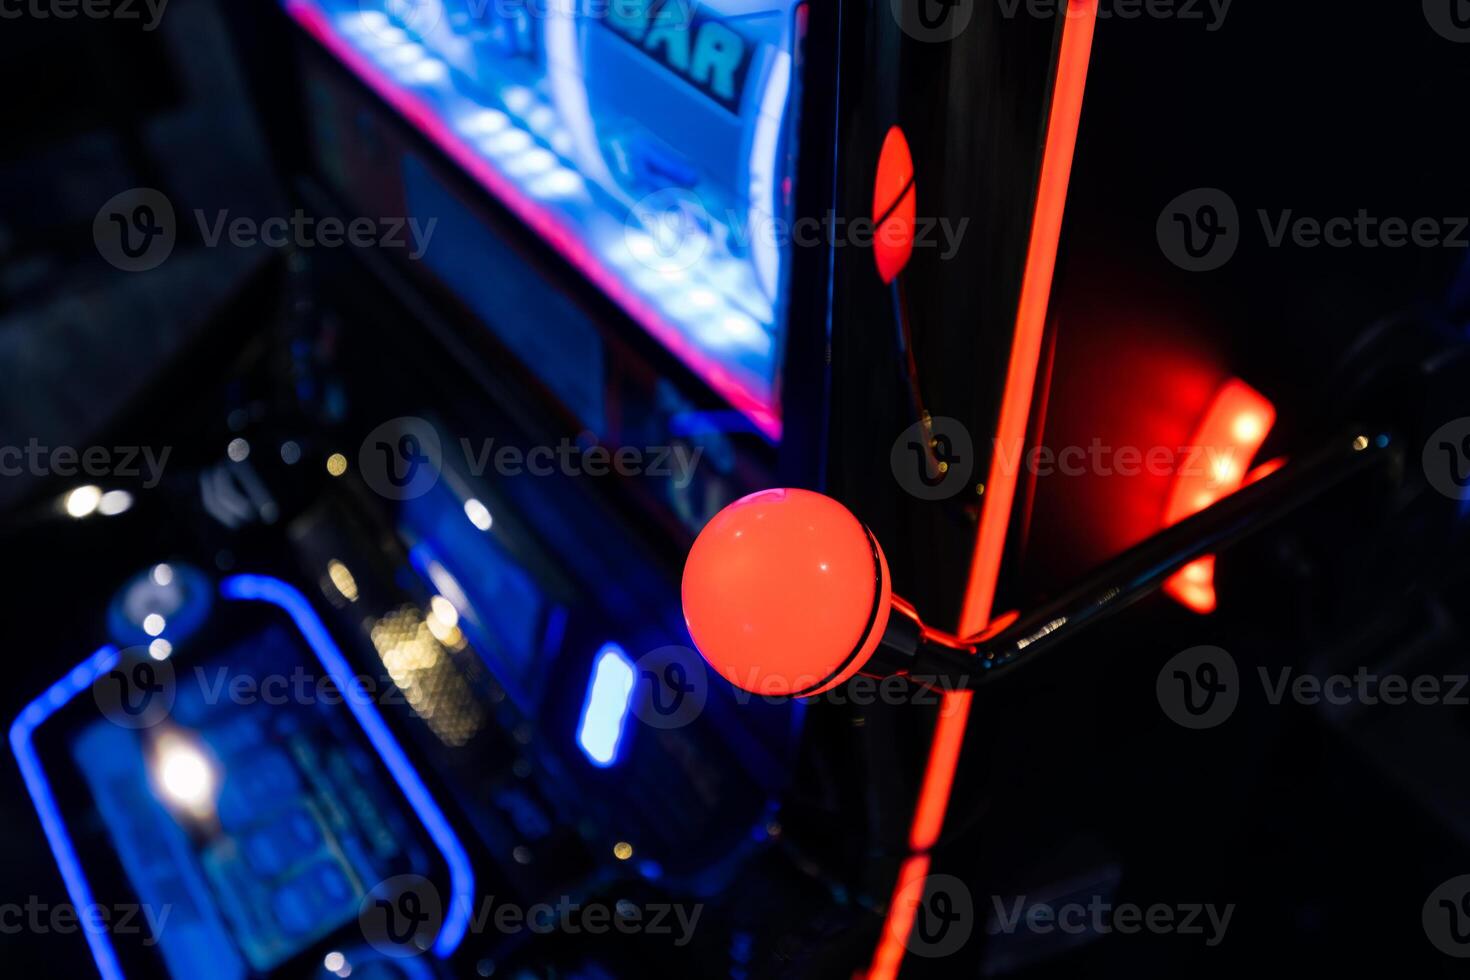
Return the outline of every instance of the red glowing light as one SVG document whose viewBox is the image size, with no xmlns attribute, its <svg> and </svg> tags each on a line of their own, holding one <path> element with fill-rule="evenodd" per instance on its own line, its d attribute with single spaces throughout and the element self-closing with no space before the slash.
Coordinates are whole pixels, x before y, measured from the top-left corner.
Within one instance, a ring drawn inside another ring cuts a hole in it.
<svg viewBox="0 0 1470 980">
<path fill-rule="evenodd" d="M 882 550 L 852 513 L 830 497 L 800 489 L 774 489 L 749 495 L 723 508 L 700 532 L 686 561 L 682 587 L 682 602 L 688 629 L 702 655 L 725 679 L 745 690 L 764 695 L 809 696 L 839 685 L 857 673 L 880 643 L 890 610 L 891 584 Z"/>
<path fill-rule="evenodd" d="M 880 277 L 885 284 L 889 283 L 902 271 L 912 254 L 916 209 L 915 171 L 910 149 L 902 130 L 896 125 L 887 131 L 880 153 L 874 185 L 873 203 L 874 235 L 874 255 Z"/>
<path fill-rule="evenodd" d="M 1176 477 L 1163 515 L 1163 526 L 1171 526 L 1280 467 L 1280 460 L 1246 473 L 1275 421 L 1275 409 L 1271 402 L 1244 382 L 1232 378 L 1217 391 L 1190 443 L 1196 458 L 1182 466 Z M 1184 567 L 1166 582 L 1164 592 L 1196 613 L 1209 614 L 1218 607 L 1214 585 L 1215 556 L 1207 555 Z"/>
</svg>

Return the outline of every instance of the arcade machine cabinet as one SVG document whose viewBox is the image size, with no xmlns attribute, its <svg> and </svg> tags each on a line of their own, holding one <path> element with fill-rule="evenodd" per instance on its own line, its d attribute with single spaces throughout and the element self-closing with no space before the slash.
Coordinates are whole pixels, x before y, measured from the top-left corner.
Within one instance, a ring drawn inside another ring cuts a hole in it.
<svg viewBox="0 0 1470 980">
<path fill-rule="evenodd" d="M 913 23 L 851 3 L 633 3 L 593 9 L 294 0 L 234 6 L 230 29 L 290 199 L 314 219 L 398 216 L 403 248 L 285 249 L 241 301 L 232 350 L 179 367 L 126 426 L 177 448 L 168 477 L 116 521 L 91 521 L 93 487 L 63 489 L 57 514 L 75 548 L 98 556 L 56 642 L 57 676 L 15 719 L 10 742 L 71 898 L 173 909 L 158 934 L 85 933 L 102 976 L 512 976 L 520 965 L 571 976 L 629 976 L 651 960 L 682 974 L 826 973 L 868 963 L 880 941 L 922 770 L 930 720 L 896 708 L 754 702 L 701 665 L 682 622 L 677 583 L 693 535 L 727 502 L 769 485 L 806 485 L 840 494 L 893 540 L 893 573 L 939 617 L 958 621 L 978 510 L 971 495 L 935 508 L 885 480 L 890 443 L 935 408 L 987 432 L 998 416 L 1018 304 L 1037 332 L 1033 215 L 1056 225 L 1089 21 L 1041 22 L 977 8 L 978 28 L 937 49 Z M 485 927 L 485 903 L 559 901 L 633 915 L 654 904 L 699 913 L 698 930 L 508 931 Z M 640 451 L 636 474 L 600 475 L 623 447 Z M 972 225 L 941 263 L 934 248 L 962 219 Z"/>
</svg>

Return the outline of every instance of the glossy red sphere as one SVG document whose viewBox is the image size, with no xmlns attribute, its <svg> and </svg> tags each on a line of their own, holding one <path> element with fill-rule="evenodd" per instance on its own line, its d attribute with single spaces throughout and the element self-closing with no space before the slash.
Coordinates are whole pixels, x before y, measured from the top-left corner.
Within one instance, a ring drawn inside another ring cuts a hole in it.
<svg viewBox="0 0 1470 980">
<path fill-rule="evenodd" d="M 737 687 L 762 695 L 812 695 L 828 689 L 855 675 L 876 650 L 890 613 L 891 588 L 886 561 L 878 544 L 851 512 L 831 498 L 805 490 L 780 489 L 758 492 L 734 502 L 718 513 L 700 533 L 687 559 L 681 589 L 685 619 L 696 646 L 714 669 Z"/>
</svg>

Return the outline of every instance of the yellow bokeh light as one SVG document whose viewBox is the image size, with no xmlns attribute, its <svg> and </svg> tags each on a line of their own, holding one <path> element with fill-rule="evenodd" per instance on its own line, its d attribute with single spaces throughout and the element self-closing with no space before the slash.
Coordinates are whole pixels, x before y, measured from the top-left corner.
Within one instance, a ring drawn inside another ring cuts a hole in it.
<svg viewBox="0 0 1470 980">
<path fill-rule="evenodd" d="M 340 560 L 332 559 L 328 564 L 327 568 L 329 578 L 332 584 L 341 595 L 350 602 L 356 602 L 359 597 L 359 591 L 355 578 L 350 570 Z"/>
</svg>

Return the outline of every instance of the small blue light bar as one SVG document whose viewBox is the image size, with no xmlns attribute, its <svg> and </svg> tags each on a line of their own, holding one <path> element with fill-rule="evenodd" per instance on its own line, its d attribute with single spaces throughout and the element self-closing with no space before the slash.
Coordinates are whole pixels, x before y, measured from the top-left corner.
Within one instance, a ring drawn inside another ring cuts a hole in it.
<svg viewBox="0 0 1470 980">
<path fill-rule="evenodd" d="M 621 647 L 613 643 L 606 643 L 595 657 L 581 714 L 577 737 L 580 748 L 594 765 L 605 768 L 614 764 L 617 760 L 630 707 L 636 676 L 635 668 Z"/>
</svg>

